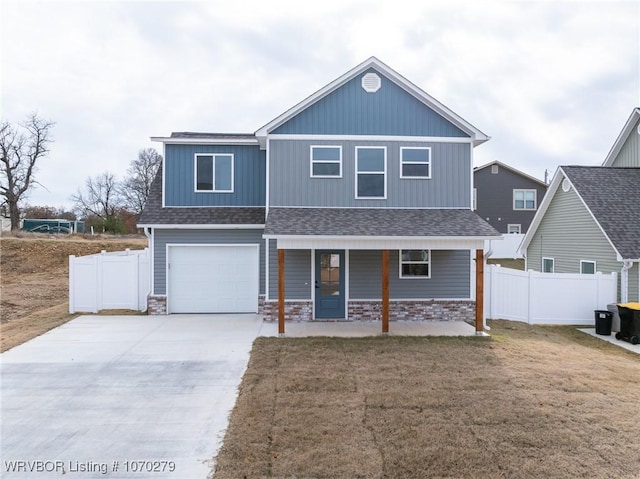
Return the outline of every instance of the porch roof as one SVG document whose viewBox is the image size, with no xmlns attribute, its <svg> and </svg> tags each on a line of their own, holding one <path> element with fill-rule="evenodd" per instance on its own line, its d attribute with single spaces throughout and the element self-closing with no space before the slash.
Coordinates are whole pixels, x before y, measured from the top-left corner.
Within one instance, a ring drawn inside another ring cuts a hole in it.
<svg viewBox="0 0 640 479">
<path fill-rule="evenodd" d="M 381 249 L 401 247 L 410 248 L 427 247 L 449 249 L 483 248 L 484 239 L 498 239 L 502 235 L 471 210 L 465 209 L 324 208 L 269 208 L 263 236 L 268 239 L 277 239 L 279 248 L 304 248 L 308 247 L 325 248 L 334 247 L 372 249 Z"/>
</svg>

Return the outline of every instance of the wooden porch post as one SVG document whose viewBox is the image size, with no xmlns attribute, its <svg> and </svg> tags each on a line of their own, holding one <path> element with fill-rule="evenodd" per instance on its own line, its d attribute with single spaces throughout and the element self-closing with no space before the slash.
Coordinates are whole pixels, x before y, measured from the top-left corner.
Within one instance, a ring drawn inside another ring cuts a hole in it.
<svg viewBox="0 0 640 479">
<path fill-rule="evenodd" d="M 278 331 L 279 335 L 284 335 L 285 331 L 285 322 L 284 324 L 285 316 L 285 249 L 278 249 Z"/>
<path fill-rule="evenodd" d="M 383 250 L 382 253 L 382 334 L 388 334 L 389 330 L 389 250 Z"/>
<path fill-rule="evenodd" d="M 484 254 L 482 249 L 476 249 L 476 309 L 475 324 L 476 334 L 483 332 L 484 293 Z"/>
</svg>

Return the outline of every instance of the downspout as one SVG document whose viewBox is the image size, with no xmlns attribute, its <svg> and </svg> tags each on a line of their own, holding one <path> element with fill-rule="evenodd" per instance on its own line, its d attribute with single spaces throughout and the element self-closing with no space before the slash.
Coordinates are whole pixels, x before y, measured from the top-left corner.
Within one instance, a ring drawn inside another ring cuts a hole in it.
<svg viewBox="0 0 640 479">
<path fill-rule="evenodd" d="M 149 258 L 150 290 L 149 294 L 152 296 L 154 292 L 154 282 L 153 273 L 154 255 L 153 240 L 152 229 L 151 227 L 147 227 L 143 229 L 144 233 L 148 240 Z"/>
<path fill-rule="evenodd" d="M 621 270 L 621 303 L 628 303 L 628 270 L 632 268 L 633 264 L 632 260 L 625 259 L 627 260 L 623 260 L 623 266 Z"/>
</svg>

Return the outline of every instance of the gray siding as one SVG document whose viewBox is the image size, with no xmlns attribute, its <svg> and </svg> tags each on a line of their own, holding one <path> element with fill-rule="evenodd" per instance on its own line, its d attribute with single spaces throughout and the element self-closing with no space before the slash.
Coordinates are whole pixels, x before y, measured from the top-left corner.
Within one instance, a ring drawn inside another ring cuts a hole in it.
<svg viewBox="0 0 640 479">
<path fill-rule="evenodd" d="M 573 189 L 565 193 L 562 188 L 558 188 L 527 250 L 527 269 L 541 271 L 542 257 L 554 258 L 555 273 L 580 273 L 580 260 L 596 261 L 596 271 L 604 273 L 618 272 L 618 284 L 622 264 L 616 260 L 616 254 L 612 247 Z M 634 280 L 631 273 L 630 282 Z"/>
<path fill-rule="evenodd" d="M 265 288 L 265 243 L 262 237 L 263 229 L 235 230 L 171 230 L 155 229 L 154 234 L 154 259 L 154 294 L 162 295 L 166 294 L 166 244 L 260 244 L 260 263 L 259 267 L 260 275 L 260 294 L 264 294 Z"/>
<path fill-rule="evenodd" d="M 390 251 L 390 299 L 466 299 L 471 296 L 470 271 L 470 251 L 431 250 L 431 279 L 400 279 L 399 274 L 399 251 Z M 381 251 L 351 250 L 349 254 L 349 299 L 381 299 Z"/>
<path fill-rule="evenodd" d="M 474 187 L 477 191 L 476 213 L 500 232 L 507 233 L 508 224 L 521 224 L 521 233 L 526 233 L 536 211 L 513 210 L 513 189 L 534 189 L 537 193 L 537 206 L 539 206 L 546 192 L 547 188 L 539 183 L 498 165 L 498 174 L 492 174 L 490 165 L 474 172 Z"/>
<path fill-rule="evenodd" d="M 287 250 L 285 253 L 285 294 L 287 300 L 311 300 L 311 250 Z M 278 298 L 278 258 L 275 240 L 270 240 L 269 245 L 269 300 L 275 300 Z"/>
<path fill-rule="evenodd" d="M 640 167 L 640 134 L 637 133 L 638 126 L 640 123 L 639 121 L 633 128 L 615 160 L 611 166 L 614 167 Z"/>
<path fill-rule="evenodd" d="M 166 145 L 165 150 L 164 174 L 165 180 L 165 206 L 265 206 L 266 169 L 266 152 L 260 150 L 258 145 L 252 146 L 230 145 Z M 196 153 L 229 153 L 234 155 L 234 178 L 233 193 L 194 192 L 194 159 Z"/>
<path fill-rule="evenodd" d="M 278 134 L 324 134 L 430 136 L 469 137 L 467 134 L 376 70 L 370 68 L 307 108 L 272 132 Z M 362 77 L 367 73 L 373 71 L 381 77 L 381 87 L 376 93 L 369 93 L 363 90 L 361 83 Z"/>
<path fill-rule="evenodd" d="M 271 206 L 388 207 L 444 207 L 469 208 L 471 204 L 471 144 L 460 143 L 353 141 L 271 140 L 269 156 L 270 179 L 269 192 Z M 355 199 L 355 146 L 387 146 L 387 200 Z M 310 145 L 342 145 L 342 178 L 310 178 Z M 431 147 L 431 179 L 400 179 L 400 146 L 412 146 Z"/>
</svg>

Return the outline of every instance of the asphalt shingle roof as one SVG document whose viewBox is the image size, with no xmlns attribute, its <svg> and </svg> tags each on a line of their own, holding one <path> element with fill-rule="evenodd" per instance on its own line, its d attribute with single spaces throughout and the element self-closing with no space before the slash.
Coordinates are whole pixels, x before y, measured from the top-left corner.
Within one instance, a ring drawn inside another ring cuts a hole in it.
<svg viewBox="0 0 640 479">
<path fill-rule="evenodd" d="M 500 233 L 472 211 L 461 209 L 380 209 L 358 208 L 349 209 L 327 208 L 270 208 L 265 228 L 265 235 L 289 235 L 293 236 L 314 235 L 343 236 L 424 236 L 459 237 L 500 236 Z"/>
<path fill-rule="evenodd" d="M 138 221 L 139 225 L 171 225 L 242 224 L 264 224 L 265 218 L 265 207 L 259 207 L 178 207 L 162 208 L 162 168 L 160 167 L 152 184 L 146 205 Z"/>
<path fill-rule="evenodd" d="M 561 166 L 562 169 L 597 220 L 600 225 L 624 259 L 640 259 L 640 168 L 587 167 L 583 166 Z"/>
</svg>

